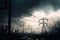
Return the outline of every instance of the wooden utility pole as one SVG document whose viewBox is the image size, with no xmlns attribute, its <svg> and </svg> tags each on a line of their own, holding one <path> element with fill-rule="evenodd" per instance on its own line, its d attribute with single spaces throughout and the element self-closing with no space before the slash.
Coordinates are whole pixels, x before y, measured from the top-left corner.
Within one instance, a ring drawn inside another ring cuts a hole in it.
<svg viewBox="0 0 60 40">
<path fill-rule="evenodd" d="M 24 25 L 23 27 L 23 34 L 24 32 Z"/>
<path fill-rule="evenodd" d="M 32 26 L 31 28 L 31 34 L 32 32 Z"/>
<path fill-rule="evenodd" d="M 23 25 L 23 34 L 24 32 L 24 23 Z"/>
<path fill-rule="evenodd" d="M 9 0 L 8 3 L 8 34 L 12 33 L 11 32 L 11 0 Z"/>
</svg>

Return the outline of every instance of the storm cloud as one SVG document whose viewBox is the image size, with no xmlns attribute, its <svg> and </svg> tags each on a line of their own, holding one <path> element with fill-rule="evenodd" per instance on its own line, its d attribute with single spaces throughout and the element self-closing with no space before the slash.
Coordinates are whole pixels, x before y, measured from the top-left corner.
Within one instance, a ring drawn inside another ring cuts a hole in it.
<svg viewBox="0 0 60 40">
<path fill-rule="evenodd" d="M 21 20 L 20 23 L 18 23 L 19 21 L 19 17 L 20 19 L 24 17 L 32 16 L 31 13 L 33 10 L 45 10 L 43 11 L 50 9 L 54 9 L 52 10 L 56 11 L 60 9 L 60 0 L 11 0 L 11 12 L 12 16 L 11 14 L 12 20 L 11 18 L 12 22 L 11 20 L 13 26 L 18 25 L 16 26 L 20 26 L 18 24 L 21 24 Z M 5 24 L 7 24 L 8 20 L 8 13 L 7 9 L 3 10 L 0 10 L 0 23 Z M 1 2 L 0 4 L 1 6 Z"/>
<path fill-rule="evenodd" d="M 47 6 L 47 4 L 53 7 L 55 9 L 53 10 L 58 10 L 60 7 L 60 0 L 12 0 L 12 13 L 13 11 L 12 16 L 13 16 L 25 15 L 27 13 L 29 16 L 28 12 L 31 11 L 32 11 L 32 9 L 39 6 L 40 8 L 44 6 L 46 6 L 47 8 L 46 4 Z M 50 7 L 48 7 L 48 8 L 49 8 Z"/>
<path fill-rule="evenodd" d="M 12 18 L 20 18 L 22 15 L 22 17 L 27 16 L 31 16 L 29 12 L 30 12 L 34 9 L 40 9 L 38 8 L 45 10 L 47 7 L 49 10 L 51 6 L 52 8 L 50 9 L 56 10 L 60 9 L 60 0 L 12 0 L 12 4 L 11 2 L 12 6 Z M 44 7 L 45 7 L 45 8 L 44 9 Z"/>
</svg>

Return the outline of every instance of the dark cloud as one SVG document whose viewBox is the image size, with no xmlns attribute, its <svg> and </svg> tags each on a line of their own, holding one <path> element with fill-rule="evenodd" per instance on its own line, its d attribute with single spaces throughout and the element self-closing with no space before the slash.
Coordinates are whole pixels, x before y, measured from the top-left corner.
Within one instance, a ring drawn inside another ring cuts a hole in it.
<svg viewBox="0 0 60 40">
<path fill-rule="evenodd" d="M 42 3 L 45 3 L 43 5 L 47 3 L 48 4 L 49 3 L 53 6 L 55 10 L 60 8 L 60 0 L 42 0 Z"/>
<path fill-rule="evenodd" d="M 60 8 L 60 0 L 12 0 L 11 3 L 12 11 L 11 9 L 12 15 L 12 19 L 15 18 L 17 18 L 25 15 L 26 16 L 32 16 L 30 15 L 29 14 L 29 12 L 33 9 L 31 8 L 38 7 L 39 5 L 42 6 L 49 3 L 50 4 L 54 7 L 55 11 L 56 10 Z M 1 21 L 0 22 L 7 22 L 5 21 L 8 17 L 8 14 L 6 10 L 2 10 L 2 13 L 0 9 L 0 17 Z M 1 7 L 1 2 L 0 5 Z M 28 10 L 29 9 L 31 10 Z"/>
<path fill-rule="evenodd" d="M 11 7 L 12 11 L 11 9 L 12 16 L 11 14 L 12 18 L 11 21 L 12 19 L 12 26 L 17 27 L 15 26 L 20 27 L 24 26 L 22 25 L 24 24 L 20 21 L 19 20 L 18 18 L 21 18 L 23 15 L 23 17 L 27 16 L 31 16 L 32 15 L 28 12 L 31 12 L 33 8 L 37 7 L 38 9 L 38 5 L 40 7 L 46 6 L 46 4 L 49 4 L 53 6 L 54 10 L 56 10 L 60 9 L 60 0 L 11 0 L 11 5 L 12 9 Z M 8 22 L 8 10 L 6 9 L 2 10 L 0 10 L 0 23 L 3 24 L 7 24 Z M 0 1 L 0 9 L 1 7 L 2 6 L 4 6 L 4 4 L 2 5 L 1 0 Z M 3 3 L 4 3 L 4 2 L 3 1 Z M 49 8 L 49 7 L 48 6 L 48 8 Z M 46 8 L 45 7 L 45 9 L 46 9 Z M 55 31 L 55 30 L 54 29 L 54 31 Z"/>
<path fill-rule="evenodd" d="M 12 0 L 12 9 L 14 10 L 12 15 L 14 16 L 14 13 L 15 15 L 16 13 L 15 17 L 17 15 L 24 15 L 29 12 L 29 11 L 39 3 L 38 0 Z M 26 10 L 29 9 L 30 9 L 30 10 Z M 28 13 L 28 15 L 29 15 L 29 14 Z"/>
<path fill-rule="evenodd" d="M 54 8 L 56 10 L 60 8 L 60 0 L 12 0 L 12 10 L 14 10 L 12 14 L 13 16 L 25 15 L 27 13 L 33 9 L 31 8 L 38 7 L 39 5 L 42 6 L 47 4 L 51 4 Z M 31 10 L 28 10 L 29 9 Z M 23 12 L 23 13 L 22 14 L 22 12 Z M 16 15 L 14 15 L 14 14 L 15 14 Z"/>
</svg>

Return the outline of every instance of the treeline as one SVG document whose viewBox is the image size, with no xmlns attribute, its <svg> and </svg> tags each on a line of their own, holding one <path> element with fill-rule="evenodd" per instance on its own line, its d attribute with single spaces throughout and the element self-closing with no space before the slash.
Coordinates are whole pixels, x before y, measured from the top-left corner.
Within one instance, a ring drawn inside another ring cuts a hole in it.
<svg viewBox="0 0 60 40">
<path fill-rule="evenodd" d="M 1 25 L 0 23 L 0 33 L 3 34 L 8 33 L 8 26 L 6 25 Z"/>
</svg>

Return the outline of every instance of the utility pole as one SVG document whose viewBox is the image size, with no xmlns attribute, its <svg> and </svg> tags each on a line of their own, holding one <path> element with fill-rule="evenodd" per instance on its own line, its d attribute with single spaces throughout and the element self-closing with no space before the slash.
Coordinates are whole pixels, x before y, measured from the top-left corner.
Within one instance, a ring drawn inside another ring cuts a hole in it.
<svg viewBox="0 0 60 40">
<path fill-rule="evenodd" d="M 8 3 L 8 33 L 10 36 L 11 30 L 11 0 L 9 0 Z"/>
<path fill-rule="evenodd" d="M 23 34 L 24 32 L 24 25 L 23 27 Z"/>
<path fill-rule="evenodd" d="M 31 28 L 31 34 L 32 32 L 32 26 Z"/>
<path fill-rule="evenodd" d="M 24 23 L 23 25 L 23 34 L 24 32 Z"/>
</svg>

